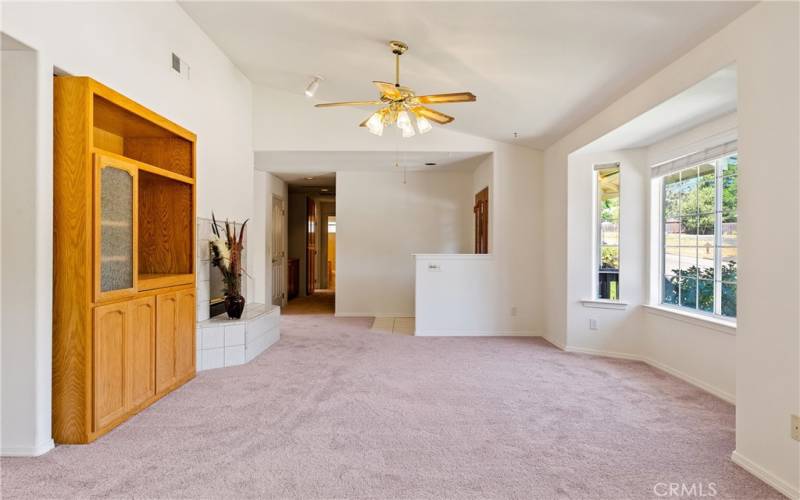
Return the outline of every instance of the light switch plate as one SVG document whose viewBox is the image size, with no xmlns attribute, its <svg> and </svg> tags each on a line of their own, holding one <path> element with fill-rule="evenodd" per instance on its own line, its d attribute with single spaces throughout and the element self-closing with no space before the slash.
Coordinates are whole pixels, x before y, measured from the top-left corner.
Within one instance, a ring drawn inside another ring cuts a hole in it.
<svg viewBox="0 0 800 500">
<path fill-rule="evenodd" d="M 791 415 L 791 438 L 797 441 L 800 441 L 800 416 L 796 415 Z"/>
</svg>

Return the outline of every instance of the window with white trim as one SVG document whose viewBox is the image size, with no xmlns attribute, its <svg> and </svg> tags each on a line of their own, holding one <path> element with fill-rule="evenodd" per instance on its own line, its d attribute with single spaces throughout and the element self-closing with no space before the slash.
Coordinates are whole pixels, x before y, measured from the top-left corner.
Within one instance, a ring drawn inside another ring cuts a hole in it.
<svg viewBox="0 0 800 500">
<path fill-rule="evenodd" d="M 618 163 L 595 166 L 596 204 L 597 265 L 595 286 L 597 299 L 619 300 L 620 246 L 620 167 Z"/>
<path fill-rule="evenodd" d="M 736 142 L 721 146 L 726 152 L 722 157 L 718 148 L 715 152 L 704 152 L 706 158 L 700 161 L 699 157 L 678 160 L 655 168 L 664 174 L 661 180 L 661 303 L 730 319 L 736 317 L 737 277 L 737 221 L 738 156 L 734 149 Z"/>
</svg>

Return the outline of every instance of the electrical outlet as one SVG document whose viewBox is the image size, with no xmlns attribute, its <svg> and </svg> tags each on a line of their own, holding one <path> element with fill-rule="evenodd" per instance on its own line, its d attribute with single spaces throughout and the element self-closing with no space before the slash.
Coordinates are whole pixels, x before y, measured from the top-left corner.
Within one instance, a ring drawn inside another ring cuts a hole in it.
<svg viewBox="0 0 800 500">
<path fill-rule="evenodd" d="M 791 415 L 791 438 L 797 441 L 800 441 L 800 416 L 796 415 Z"/>
<path fill-rule="evenodd" d="M 516 316 L 517 314 L 517 308 L 516 306 L 512 306 L 510 312 L 511 316 Z"/>
<path fill-rule="evenodd" d="M 593 319 L 589 319 L 589 328 L 592 330 L 598 330 L 598 323 L 596 319 L 592 318 Z"/>
</svg>

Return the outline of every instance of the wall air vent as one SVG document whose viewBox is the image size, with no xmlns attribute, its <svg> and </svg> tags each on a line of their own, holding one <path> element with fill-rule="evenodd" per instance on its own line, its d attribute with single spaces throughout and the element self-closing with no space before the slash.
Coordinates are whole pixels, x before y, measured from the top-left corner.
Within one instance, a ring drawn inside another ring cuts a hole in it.
<svg viewBox="0 0 800 500">
<path fill-rule="evenodd" d="M 190 69 L 189 65 L 173 52 L 171 55 L 171 66 L 174 71 L 182 78 L 188 80 L 189 78 Z"/>
</svg>

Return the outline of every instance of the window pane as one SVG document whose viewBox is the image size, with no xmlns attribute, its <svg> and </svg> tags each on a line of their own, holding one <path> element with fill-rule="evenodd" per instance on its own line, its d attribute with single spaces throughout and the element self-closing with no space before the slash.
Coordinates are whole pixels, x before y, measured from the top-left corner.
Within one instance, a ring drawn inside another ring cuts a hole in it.
<svg viewBox="0 0 800 500">
<path fill-rule="evenodd" d="M 680 284 L 680 305 L 685 307 L 696 308 L 697 279 L 692 278 L 682 278 Z"/>
<path fill-rule="evenodd" d="M 678 305 L 678 278 L 677 273 L 673 273 L 664 277 L 663 282 L 663 303 Z"/>
<path fill-rule="evenodd" d="M 715 233 L 714 229 L 716 216 L 712 214 L 698 216 L 698 227 L 697 246 L 707 249 L 712 248 L 716 245 L 715 240 Z"/>
<path fill-rule="evenodd" d="M 713 280 L 700 279 L 698 282 L 698 309 L 699 309 L 705 312 L 714 312 L 714 287 L 715 285 Z"/>
<path fill-rule="evenodd" d="M 736 305 L 737 285 L 723 283 L 721 286 L 721 312 L 723 316 L 732 317 L 736 318 Z"/>
<path fill-rule="evenodd" d="M 680 246 L 689 246 L 693 247 L 697 246 L 697 235 L 699 220 L 699 216 L 693 216 L 689 217 L 681 217 L 681 223 Z"/>
<path fill-rule="evenodd" d="M 737 282 L 737 248 L 725 247 L 720 249 L 722 254 L 721 271 L 721 280 L 724 282 Z"/>
<path fill-rule="evenodd" d="M 735 175 L 738 173 L 738 155 L 735 154 L 719 161 L 723 162 L 722 163 L 721 170 L 722 175 L 726 176 Z"/>
<path fill-rule="evenodd" d="M 619 246 L 619 224 L 616 222 L 601 222 L 601 245 Z"/>
<path fill-rule="evenodd" d="M 722 246 L 729 246 L 733 247 L 737 246 L 737 222 L 722 222 L 721 227 L 721 242 Z"/>
<path fill-rule="evenodd" d="M 680 196 L 681 210 L 681 215 L 689 215 L 698 213 L 698 189 L 699 187 L 697 173 L 698 175 L 697 167 L 681 171 L 681 192 Z"/>
<path fill-rule="evenodd" d="M 664 253 L 664 273 L 668 275 L 677 275 L 679 271 L 679 262 L 680 248 L 676 247 L 666 247 Z"/>
<path fill-rule="evenodd" d="M 716 168 L 715 161 L 711 163 L 706 163 L 698 166 L 698 174 L 700 177 L 701 182 L 713 181 L 716 176 Z"/>
<path fill-rule="evenodd" d="M 603 299 L 616 300 L 620 297 L 618 296 L 619 286 L 619 272 L 599 272 L 598 291 L 598 298 Z"/>
<path fill-rule="evenodd" d="M 739 176 L 734 176 L 730 177 L 723 177 L 720 181 L 722 184 L 722 204 L 723 214 L 729 216 L 737 212 L 738 177 Z"/>
<path fill-rule="evenodd" d="M 666 221 L 664 224 L 664 229 L 665 233 L 664 238 L 664 245 L 669 246 L 679 246 L 680 242 L 680 232 L 681 226 L 680 221 L 676 220 L 674 221 Z"/>
<path fill-rule="evenodd" d="M 679 172 L 664 178 L 664 220 L 673 220 L 677 218 L 680 212 L 679 202 L 680 200 L 680 174 Z"/>
<path fill-rule="evenodd" d="M 619 270 L 619 248 L 615 246 L 614 247 L 608 246 L 601 247 L 600 269 Z"/>
<path fill-rule="evenodd" d="M 715 203 L 716 195 L 716 181 L 713 176 L 709 178 L 703 178 L 699 185 L 698 196 L 698 212 L 702 214 L 713 213 L 716 209 Z"/>
<path fill-rule="evenodd" d="M 680 267 L 681 276 L 684 277 L 697 278 L 698 271 L 697 262 L 697 252 L 696 248 L 681 248 Z"/>
<path fill-rule="evenodd" d="M 711 247 L 707 253 L 705 248 L 698 248 L 698 278 L 705 279 L 713 280 L 715 277 L 715 247 Z"/>
</svg>

